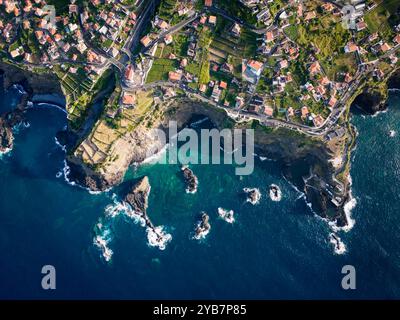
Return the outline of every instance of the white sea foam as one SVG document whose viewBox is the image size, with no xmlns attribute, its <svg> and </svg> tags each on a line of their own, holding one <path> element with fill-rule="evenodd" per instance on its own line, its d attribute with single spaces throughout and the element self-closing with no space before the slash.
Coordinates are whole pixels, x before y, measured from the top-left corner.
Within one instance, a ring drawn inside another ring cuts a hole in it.
<svg viewBox="0 0 400 320">
<path fill-rule="evenodd" d="M 209 234 L 211 227 L 207 229 L 204 229 L 200 232 L 199 233 L 195 233 L 193 237 L 192 238 L 196 240 L 200 240 L 205 239 L 208 234 Z M 201 223 L 200 221 L 196 226 L 196 229 L 200 227 Z"/>
<path fill-rule="evenodd" d="M 154 228 L 155 229 L 148 227 L 146 228 L 148 243 L 149 246 L 153 247 L 157 247 L 161 250 L 165 250 L 166 249 L 166 245 L 172 240 L 172 235 L 168 233 L 165 231 L 163 226 L 158 226 Z"/>
<path fill-rule="evenodd" d="M 67 114 L 67 112 L 65 108 L 63 108 L 60 106 L 56 104 L 46 102 L 43 102 L 35 104 L 40 107 L 48 107 L 55 108 L 61 111 L 66 114 Z"/>
<path fill-rule="evenodd" d="M 329 239 L 330 243 L 334 246 L 334 252 L 339 255 L 345 254 L 347 250 L 345 245 L 341 239 L 335 234 L 334 233 L 330 233 L 329 235 Z"/>
<path fill-rule="evenodd" d="M 104 225 L 103 221 L 101 217 L 95 227 L 95 235 L 93 239 L 93 244 L 98 248 L 101 250 L 102 256 L 106 262 L 110 262 L 113 254 L 113 251 L 109 248 L 109 244 L 112 240 L 112 236 L 111 231 L 107 223 L 105 224 Z"/>
<path fill-rule="evenodd" d="M 273 184 L 270 186 L 269 195 L 272 201 L 278 202 L 281 201 L 282 197 L 282 193 L 280 189 L 277 185 Z M 275 195 L 274 189 L 276 189 L 276 193 Z"/>
<path fill-rule="evenodd" d="M 22 95 L 27 93 L 22 85 L 18 84 L 14 84 L 12 87 L 18 91 L 18 93 Z"/>
<path fill-rule="evenodd" d="M 54 138 L 55 140 L 56 145 L 60 147 L 65 153 L 66 151 L 66 146 L 62 145 L 58 140 L 57 137 Z"/>
<path fill-rule="evenodd" d="M 4 151 L 0 152 L 0 159 L 5 155 L 10 153 L 12 150 L 12 148 L 6 148 Z"/>
<path fill-rule="evenodd" d="M 70 180 L 69 176 L 71 171 L 70 172 L 70 168 L 68 165 L 66 160 L 64 160 L 64 166 L 62 170 L 63 171 L 64 179 L 66 183 L 72 186 L 76 186 L 87 191 L 91 194 L 93 195 L 97 195 L 109 192 L 112 189 L 110 188 L 103 191 L 94 191 L 88 188 L 82 186 Z"/>
<path fill-rule="evenodd" d="M 233 210 L 229 210 L 219 207 L 218 209 L 218 213 L 219 217 L 223 219 L 225 221 L 231 224 L 235 222 L 234 213 L 234 211 Z"/>
<path fill-rule="evenodd" d="M 395 137 L 397 133 L 395 130 L 390 130 L 389 133 L 390 138 L 391 137 Z"/>
<path fill-rule="evenodd" d="M 261 197 L 261 193 L 259 189 L 257 188 L 243 188 L 243 191 L 248 194 L 248 193 L 252 192 L 256 192 L 256 195 L 254 200 L 253 200 L 248 196 L 246 200 L 248 202 L 252 204 L 253 205 L 259 204 Z"/>
<path fill-rule="evenodd" d="M 191 127 L 195 128 L 199 126 L 201 124 L 208 120 L 208 117 L 204 117 L 206 118 L 203 118 L 197 121 L 190 124 Z"/>
</svg>

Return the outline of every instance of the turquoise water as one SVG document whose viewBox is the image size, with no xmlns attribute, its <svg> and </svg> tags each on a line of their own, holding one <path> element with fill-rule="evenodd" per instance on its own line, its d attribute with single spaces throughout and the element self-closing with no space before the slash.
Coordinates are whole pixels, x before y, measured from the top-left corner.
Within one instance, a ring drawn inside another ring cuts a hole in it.
<svg viewBox="0 0 400 320">
<path fill-rule="evenodd" d="M 26 113 L 30 127 L 18 127 L 13 151 L 0 158 L 0 298 L 141 298 L 185 298 L 274 298 L 400 298 L 399 208 L 400 176 L 399 168 L 400 97 L 392 97 L 390 111 L 373 118 L 357 116 L 352 119 L 360 134 L 352 166 L 353 192 L 357 205 L 351 213 L 356 222 L 351 232 L 338 233 L 348 250 L 344 255 L 336 255 L 329 241 L 330 227 L 313 214 L 300 194 L 281 177 L 279 163 L 257 160 L 254 175 L 241 178 L 235 175 L 234 166 L 191 166 L 200 181 L 197 194 L 186 194 L 179 166 L 147 164 L 128 173 L 126 183 L 107 193 L 94 196 L 81 188 L 69 185 L 59 173 L 64 167 L 64 152 L 55 142 L 55 134 L 66 125 L 65 114 L 53 107 L 37 106 Z M 105 208 L 121 197 L 129 181 L 147 174 L 152 185 L 148 214 L 155 225 L 162 225 L 172 238 L 163 251 L 148 245 L 145 229 L 124 215 L 105 220 Z M 108 245 L 113 252 L 111 262 L 105 262 L 99 249 L 93 244 L 94 228 L 100 218 L 105 221 L 110 240 Z M 190 238 L 201 211 L 205 211 L 210 215 L 211 231 L 205 240 L 199 242 Z M 347 264 L 354 265 L 357 271 L 357 291 L 344 291 L 341 287 L 341 268 Z M 57 271 L 57 289 L 52 291 L 41 290 L 41 267 L 48 264 L 54 265 Z M 239 195 L 243 187 L 258 187 L 262 193 L 260 205 L 252 206 Z M 18 93 L 14 90 L 2 94 L 1 113 L 16 104 Z M 272 183 L 279 184 L 284 196 L 281 202 L 272 202 L 267 196 L 268 186 Z M 218 218 L 217 207 L 235 210 L 236 221 L 231 225 Z M 393 129 L 399 131 L 398 135 L 391 138 L 387 133 Z"/>
</svg>

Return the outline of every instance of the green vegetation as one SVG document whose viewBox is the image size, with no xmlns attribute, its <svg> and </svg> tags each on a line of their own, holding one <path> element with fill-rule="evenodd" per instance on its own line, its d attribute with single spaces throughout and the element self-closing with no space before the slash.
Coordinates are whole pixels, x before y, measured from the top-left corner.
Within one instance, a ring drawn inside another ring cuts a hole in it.
<svg viewBox="0 0 400 320">
<path fill-rule="evenodd" d="M 173 60 L 165 59 L 156 59 L 153 63 L 152 67 L 147 77 L 146 82 L 149 83 L 162 80 L 168 80 L 168 74 L 170 71 L 174 71 L 178 66 L 177 61 Z"/>
</svg>

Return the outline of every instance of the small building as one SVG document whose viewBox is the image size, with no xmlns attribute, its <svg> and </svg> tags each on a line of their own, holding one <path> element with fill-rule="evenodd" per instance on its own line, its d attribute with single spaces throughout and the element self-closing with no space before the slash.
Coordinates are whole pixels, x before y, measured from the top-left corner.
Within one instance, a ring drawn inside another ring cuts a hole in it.
<svg viewBox="0 0 400 320">
<path fill-rule="evenodd" d="M 168 73 L 168 77 L 169 81 L 175 82 L 179 82 L 180 81 L 182 77 L 182 73 L 180 73 L 175 71 L 171 71 Z"/>
<path fill-rule="evenodd" d="M 217 17 L 215 16 L 209 16 L 208 21 L 208 23 L 214 26 L 215 26 L 217 21 Z"/>
<path fill-rule="evenodd" d="M 140 41 L 144 47 L 148 47 L 152 41 L 151 41 L 150 37 L 146 35 L 146 36 L 143 37 Z"/>
<path fill-rule="evenodd" d="M 264 114 L 269 117 L 273 117 L 274 109 L 270 106 L 265 106 L 264 109 Z"/>
<path fill-rule="evenodd" d="M 172 35 L 169 34 L 165 36 L 164 41 L 166 45 L 168 45 L 172 43 L 173 42 L 173 38 Z"/>
<path fill-rule="evenodd" d="M 136 102 L 136 96 L 132 94 L 125 92 L 124 93 L 122 99 L 122 103 L 125 105 L 133 106 Z"/>
<path fill-rule="evenodd" d="M 231 32 L 234 36 L 239 37 L 240 37 L 241 32 L 241 28 L 239 24 L 238 23 L 234 23 L 233 28 L 232 26 Z"/>
</svg>

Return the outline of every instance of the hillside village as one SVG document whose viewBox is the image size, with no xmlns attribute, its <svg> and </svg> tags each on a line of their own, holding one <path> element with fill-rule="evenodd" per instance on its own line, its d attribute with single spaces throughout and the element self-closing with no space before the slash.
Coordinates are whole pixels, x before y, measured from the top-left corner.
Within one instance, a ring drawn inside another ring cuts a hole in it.
<svg viewBox="0 0 400 320">
<path fill-rule="evenodd" d="M 335 109 L 340 107 L 365 74 L 371 74 L 370 83 L 378 83 L 399 64 L 400 28 L 399 3 L 395 1 L 368 0 L 359 2 L 350 20 L 355 24 L 349 28 L 344 25 L 347 18 L 342 1 L 256 0 L 227 1 L 223 0 L 162 0 L 148 20 L 140 18 L 151 11 L 151 1 L 131 0 L 46 1 L 42 0 L 0 0 L 0 41 L 2 60 L 39 72 L 47 68 L 53 69 L 61 81 L 67 100 L 69 117 L 77 129 L 81 126 L 98 93 L 110 82 L 115 82 L 115 88 L 108 100 L 107 115 L 113 120 L 121 108 L 133 108 L 139 104 L 137 92 L 151 90 L 157 86 L 169 88 L 169 95 L 185 94 L 244 115 L 256 115 L 262 120 L 270 118 L 317 128 L 322 126 Z M 52 20 L 48 5 L 56 7 L 55 16 Z M 388 22 L 388 15 L 394 17 Z"/>
</svg>

